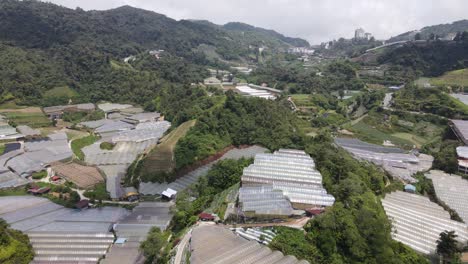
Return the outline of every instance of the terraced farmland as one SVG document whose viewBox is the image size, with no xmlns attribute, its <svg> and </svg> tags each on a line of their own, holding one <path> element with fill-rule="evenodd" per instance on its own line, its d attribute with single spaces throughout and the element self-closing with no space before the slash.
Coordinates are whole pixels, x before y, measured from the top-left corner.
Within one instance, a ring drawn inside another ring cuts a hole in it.
<svg viewBox="0 0 468 264">
<path fill-rule="evenodd" d="M 24 109 L 10 109 L 0 110 L 0 114 L 4 115 L 6 118 L 17 125 L 25 125 L 29 126 L 33 128 L 44 127 L 50 126 L 51 122 L 44 114 L 40 109 L 36 112 L 36 108 L 26 108 Z"/>
</svg>

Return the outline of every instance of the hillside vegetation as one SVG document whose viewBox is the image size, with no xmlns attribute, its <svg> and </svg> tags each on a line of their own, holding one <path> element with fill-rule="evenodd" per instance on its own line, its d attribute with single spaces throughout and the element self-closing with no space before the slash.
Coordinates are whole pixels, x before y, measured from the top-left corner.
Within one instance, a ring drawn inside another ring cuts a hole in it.
<svg viewBox="0 0 468 264">
<path fill-rule="evenodd" d="M 419 30 L 419 32 L 412 31 L 401 34 L 392 38 L 387 41 L 392 42 L 404 40 L 413 40 L 416 34 L 419 33 L 421 39 L 429 39 L 431 34 L 443 37 L 447 36 L 450 33 L 454 33 L 468 31 L 468 20 L 459 20 L 461 21 L 456 21 L 452 23 L 443 24 L 430 26 L 425 27 Z"/>
<path fill-rule="evenodd" d="M 33 260 L 34 253 L 28 237 L 24 234 L 19 231 L 11 229 L 6 222 L 2 219 L 0 219 L 0 263 L 7 264 L 26 264 Z"/>
<path fill-rule="evenodd" d="M 468 87 L 468 68 L 465 69 L 463 69 L 451 71 L 446 73 L 439 77 L 432 78 L 431 77 L 430 82 L 432 85 L 445 87 L 447 86 L 456 87 Z"/>
<path fill-rule="evenodd" d="M 284 51 L 293 42 L 280 34 L 266 33 L 259 29 L 252 30 L 245 39 L 237 30 L 183 20 L 177 21 L 160 14 L 127 6 L 104 11 L 84 11 L 78 8 L 74 10 L 48 3 L 33 1 L 4 0 L 0 2 L 0 58 L 0 102 L 14 99 L 17 103 L 51 105 L 68 103 L 70 93 L 55 87 L 67 87 L 79 94 L 73 101 L 77 102 L 106 100 L 137 103 L 145 106 L 158 92 L 174 83 L 180 85 L 200 82 L 209 75 L 205 68 L 208 65 L 227 67 L 226 62 L 231 61 L 249 63 L 258 47 L 266 46 L 272 52 Z M 197 51 L 200 46 L 213 47 L 221 60 L 210 60 L 203 52 Z M 132 55 L 137 56 L 130 68 L 122 62 L 124 58 Z M 159 60 L 146 53 L 150 50 L 164 50 Z"/>
</svg>

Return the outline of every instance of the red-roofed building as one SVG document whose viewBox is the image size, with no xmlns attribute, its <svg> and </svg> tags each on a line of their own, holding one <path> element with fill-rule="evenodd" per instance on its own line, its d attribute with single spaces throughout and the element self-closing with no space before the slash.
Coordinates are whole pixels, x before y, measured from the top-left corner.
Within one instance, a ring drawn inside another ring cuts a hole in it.
<svg viewBox="0 0 468 264">
<path fill-rule="evenodd" d="M 28 190 L 28 193 L 30 193 L 34 195 L 41 195 L 49 192 L 50 190 L 50 188 L 48 187 L 43 187 L 41 188 L 32 188 Z"/>
<path fill-rule="evenodd" d="M 215 216 L 212 216 L 214 215 L 207 213 L 203 212 L 198 215 L 198 216 L 201 221 L 213 221 L 215 220 Z"/>
<path fill-rule="evenodd" d="M 74 206 L 78 209 L 82 209 L 90 207 L 89 206 L 89 200 L 85 199 L 81 200 Z"/>
<path fill-rule="evenodd" d="M 60 179 L 60 177 L 58 176 L 54 176 L 50 179 L 52 179 L 52 181 L 56 181 Z"/>
<path fill-rule="evenodd" d="M 315 216 L 320 214 L 324 212 L 324 208 L 310 208 L 305 210 L 307 215 L 310 216 Z"/>
</svg>

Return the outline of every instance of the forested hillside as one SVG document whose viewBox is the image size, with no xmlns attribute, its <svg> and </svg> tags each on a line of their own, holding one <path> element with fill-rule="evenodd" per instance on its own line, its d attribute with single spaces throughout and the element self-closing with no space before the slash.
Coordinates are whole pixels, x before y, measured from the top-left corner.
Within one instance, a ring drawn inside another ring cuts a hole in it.
<svg viewBox="0 0 468 264">
<path fill-rule="evenodd" d="M 430 41 L 422 43 L 410 43 L 399 48 L 393 49 L 388 52 L 383 53 L 378 60 L 381 63 L 391 63 L 391 64 L 409 68 L 421 75 L 428 76 L 438 76 L 447 71 L 468 67 L 468 39 L 468 35 L 466 32 L 460 35 L 460 39 L 452 42 L 436 41 Z"/>
<path fill-rule="evenodd" d="M 273 51 L 283 50 L 291 46 L 287 38 L 281 35 L 259 33 L 252 31 L 249 38 L 244 38 L 235 31 L 200 23 L 195 23 L 187 20 L 177 21 L 156 13 L 126 6 L 106 11 L 92 11 L 86 12 L 80 9 L 73 10 L 52 4 L 35 1 L 4 0 L 0 2 L 0 44 L 1 72 L 0 101 L 15 99 L 17 103 L 49 105 L 54 100 L 55 104 L 63 102 L 64 98 L 49 98 L 47 102 L 43 97 L 45 91 L 56 87 L 67 86 L 78 92 L 79 96 L 74 101 L 118 100 L 146 104 L 158 91 L 172 83 L 187 84 L 199 82 L 208 76 L 205 66 L 225 64 L 229 61 L 248 62 L 257 47 L 266 46 Z M 148 55 L 148 50 L 164 50 L 160 60 Z M 205 47 L 212 48 L 218 57 L 212 59 L 205 54 Z M 129 56 L 137 56 L 131 64 L 123 63 L 123 59 Z"/>
<path fill-rule="evenodd" d="M 7 264 L 25 264 L 30 262 L 33 258 L 34 254 L 27 235 L 24 234 L 19 231 L 11 229 L 6 222 L 2 219 L 0 219 L 0 263 Z"/>
<path fill-rule="evenodd" d="M 468 31 L 468 20 L 459 20 L 461 21 L 456 21 L 452 23 L 443 24 L 424 27 L 418 31 L 413 31 L 407 32 L 391 38 L 387 41 L 391 42 L 405 40 L 413 40 L 418 32 L 421 39 L 428 39 L 431 35 L 442 37 L 446 37 L 450 33 L 455 33 L 459 32 Z"/>
</svg>

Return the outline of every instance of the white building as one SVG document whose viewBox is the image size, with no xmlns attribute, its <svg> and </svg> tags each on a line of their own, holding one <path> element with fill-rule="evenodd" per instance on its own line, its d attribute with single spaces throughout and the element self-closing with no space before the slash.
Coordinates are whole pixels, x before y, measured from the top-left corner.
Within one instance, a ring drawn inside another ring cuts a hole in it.
<svg viewBox="0 0 468 264">
<path fill-rule="evenodd" d="M 354 38 L 357 39 L 364 39 L 366 38 L 365 33 L 366 33 L 364 29 L 360 28 L 359 28 L 355 30 L 355 34 Z"/>
</svg>

